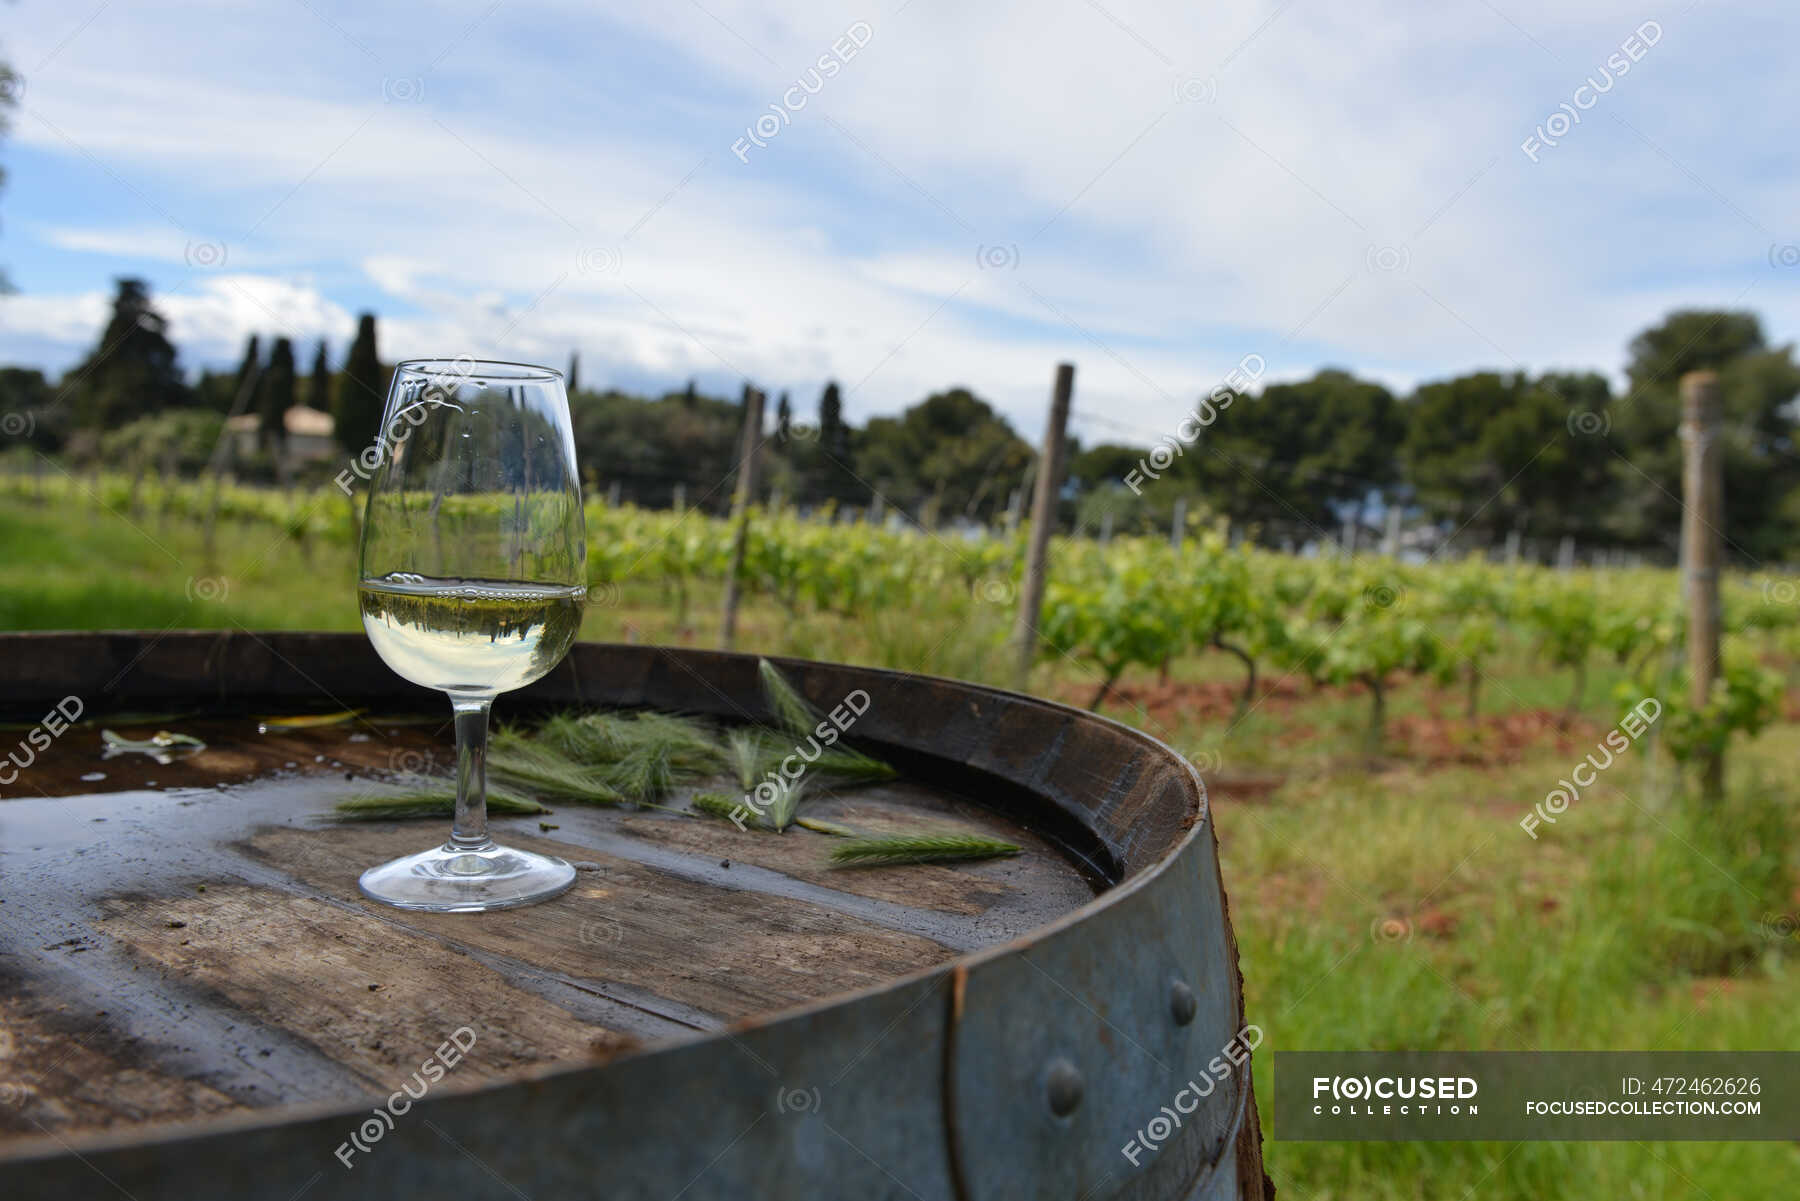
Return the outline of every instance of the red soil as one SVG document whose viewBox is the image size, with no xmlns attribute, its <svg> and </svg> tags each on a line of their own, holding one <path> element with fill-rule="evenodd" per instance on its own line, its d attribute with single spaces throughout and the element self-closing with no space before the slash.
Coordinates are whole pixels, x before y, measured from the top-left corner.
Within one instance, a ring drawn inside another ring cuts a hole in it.
<svg viewBox="0 0 1800 1201">
<path fill-rule="evenodd" d="M 1410 761 L 1427 766 L 1457 763 L 1481 766 L 1498 766 L 1516 762 L 1529 753 L 1552 747 L 1561 753 L 1574 753 L 1593 746 L 1605 732 L 1592 722 L 1548 709 L 1533 709 L 1478 716 L 1473 722 L 1465 717 L 1430 714 L 1401 714 L 1389 718 L 1387 733 L 1389 745 Z"/>
<path fill-rule="evenodd" d="M 1419 766 L 1438 766 L 1449 763 L 1496 767 L 1517 762 L 1529 753 L 1552 748 L 1563 754 L 1591 747 L 1605 732 L 1592 722 L 1547 708 L 1478 715 L 1473 721 L 1461 716 L 1463 700 L 1459 691 L 1433 689 L 1422 694 L 1431 712 L 1391 714 L 1386 725 L 1389 751 Z M 1236 713 L 1241 685 L 1226 681 L 1202 683 L 1174 682 L 1124 683 L 1113 688 L 1102 711 L 1134 717 L 1150 732 L 1165 736 L 1185 723 L 1217 726 L 1222 735 Z M 1362 696 L 1367 690 L 1359 683 L 1339 688 L 1315 687 L 1296 677 L 1259 681 L 1255 713 L 1285 717 L 1314 695 Z M 1302 746 L 1317 736 L 1313 725 L 1290 719 L 1273 737 L 1277 746 Z M 1211 779 L 1207 782 L 1230 795 L 1234 789 L 1252 799 L 1265 795 L 1275 785 L 1253 780 Z M 1062 701 L 1084 707 L 1092 698 L 1091 686 L 1071 683 L 1059 690 Z M 1794 719 L 1800 720 L 1800 691 L 1790 697 Z M 1396 688 L 1391 694 L 1390 706 L 1407 694 Z"/>
</svg>

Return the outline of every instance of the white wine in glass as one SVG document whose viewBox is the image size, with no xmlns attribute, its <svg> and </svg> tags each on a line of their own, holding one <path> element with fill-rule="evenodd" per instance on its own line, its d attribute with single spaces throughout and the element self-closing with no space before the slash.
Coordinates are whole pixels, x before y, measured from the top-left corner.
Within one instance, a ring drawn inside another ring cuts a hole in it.
<svg viewBox="0 0 1800 1201">
<path fill-rule="evenodd" d="M 512 691 L 540 677 L 567 653 L 579 628 L 586 587 L 481 580 L 433 579 L 404 572 L 362 582 L 359 588 L 362 616 L 368 636 L 385 662 L 406 679 L 454 694 L 464 680 L 487 681 L 495 692 Z"/>
<path fill-rule="evenodd" d="M 489 835 L 486 821 L 485 762 L 489 710 L 494 697 L 543 677 L 566 655 L 579 630 L 586 593 L 586 539 L 571 425 L 561 375 L 549 368 L 462 359 L 400 363 L 390 389 L 380 437 L 381 462 L 373 478 L 363 530 L 359 598 L 364 628 L 381 659 L 406 680 L 447 693 L 454 712 L 457 743 L 457 796 L 452 835 L 445 844 L 368 869 L 358 882 L 365 895 L 402 908 L 473 913 L 528 904 L 555 896 L 573 883 L 573 869 L 561 859 L 498 845 Z"/>
</svg>

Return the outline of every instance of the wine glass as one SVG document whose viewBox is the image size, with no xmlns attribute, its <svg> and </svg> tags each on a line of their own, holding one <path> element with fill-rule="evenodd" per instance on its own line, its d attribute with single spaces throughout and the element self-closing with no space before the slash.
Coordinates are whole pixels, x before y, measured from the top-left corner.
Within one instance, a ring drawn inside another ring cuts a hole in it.
<svg viewBox="0 0 1800 1201">
<path fill-rule="evenodd" d="M 403 908 L 444 912 L 476 912 L 528 904 L 554 897 L 572 885 L 575 871 L 564 860 L 499 845 L 488 835 L 485 789 L 485 760 L 490 706 L 496 694 L 525 686 L 548 673 L 567 653 L 579 630 L 586 593 L 586 536 L 570 416 L 561 374 L 549 368 L 499 362 L 439 359 L 402 362 L 396 369 L 385 407 L 362 534 L 359 595 L 363 625 L 378 654 L 399 676 L 450 695 L 457 748 L 455 815 L 447 843 L 365 870 L 358 883 L 365 896 Z"/>
</svg>

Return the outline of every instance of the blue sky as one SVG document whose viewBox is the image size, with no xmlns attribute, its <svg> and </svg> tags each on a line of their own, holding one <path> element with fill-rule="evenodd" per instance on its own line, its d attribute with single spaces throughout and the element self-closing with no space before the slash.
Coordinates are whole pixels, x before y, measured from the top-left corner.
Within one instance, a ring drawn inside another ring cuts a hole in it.
<svg viewBox="0 0 1800 1201">
<path fill-rule="evenodd" d="M 0 359 L 60 371 L 81 356 L 98 331 L 115 274 L 149 278 L 189 368 L 233 363 L 248 333 L 327 339 L 340 356 L 361 308 L 381 314 L 383 357 L 474 355 L 562 363 L 578 348 L 587 385 L 789 389 L 807 414 L 827 377 L 842 381 L 853 418 L 895 411 L 946 385 L 968 385 L 1035 437 L 1056 361 L 1077 362 L 1077 430 L 1087 439 L 1150 440 L 1248 354 L 1263 357 L 1272 381 L 1339 364 L 1396 386 L 1477 367 L 1619 369 L 1628 337 L 1678 304 L 1754 308 L 1778 342 L 1800 332 L 1800 150 L 1791 133 L 1800 80 L 1787 63 L 1800 31 L 1794 6 L 1461 0 L 1333 6 L 1313 0 L 1186 5 L 1100 0 L 1049 6 L 886 0 L 874 7 L 683 0 L 664 5 L 476 0 L 470 3 L 194 2 L 151 9 L 114 0 L 22 0 L 5 8 L 0 48 L 26 79 L 1 160 L 0 259 L 21 291 L 0 301 Z M 1620 52 L 1631 65 L 1603 93 L 1578 90 Z M 1572 124 L 1551 144 L 1521 149 L 1560 110 Z M 777 129 L 761 148 L 747 142 L 760 115 Z"/>
</svg>

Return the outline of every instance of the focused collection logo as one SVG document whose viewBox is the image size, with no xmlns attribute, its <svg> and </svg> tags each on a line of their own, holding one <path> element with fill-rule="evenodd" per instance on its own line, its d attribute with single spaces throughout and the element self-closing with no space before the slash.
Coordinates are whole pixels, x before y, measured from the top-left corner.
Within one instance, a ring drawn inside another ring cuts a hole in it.
<svg viewBox="0 0 1800 1201">
<path fill-rule="evenodd" d="M 1477 1114 L 1480 1108 L 1472 1102 L 1479 1092 L 1478 1082 L 1469 1076 L 1313 1076 L 1311 1088 L 1314 1114 L 1335 1116 Z"/>
</svg>

